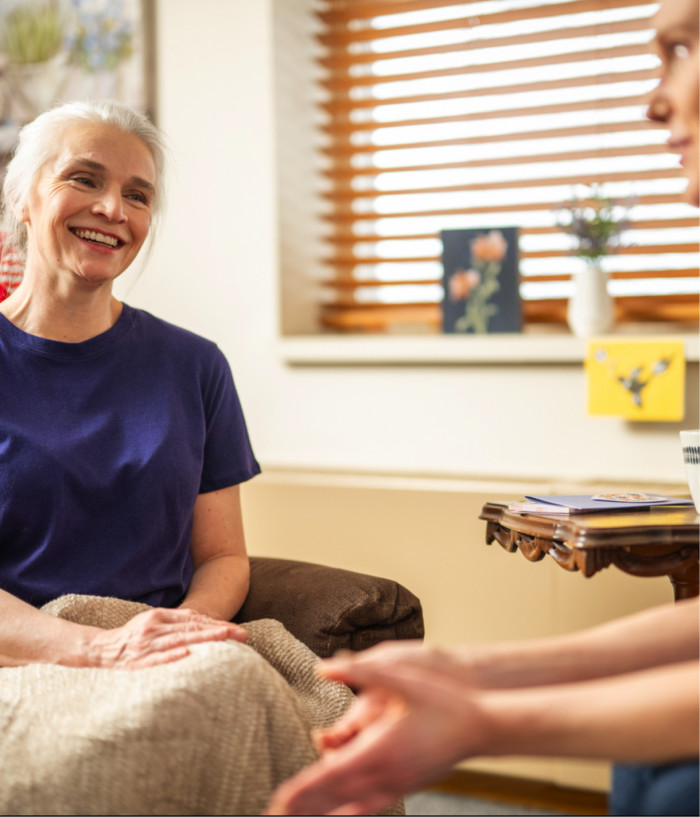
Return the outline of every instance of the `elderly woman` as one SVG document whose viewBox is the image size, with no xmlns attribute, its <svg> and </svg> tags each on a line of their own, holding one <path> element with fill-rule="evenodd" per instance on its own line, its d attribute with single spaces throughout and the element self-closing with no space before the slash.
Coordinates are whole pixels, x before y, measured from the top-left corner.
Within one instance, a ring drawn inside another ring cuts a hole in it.
<svg viewBox="0 0 700 817">
<path fill-rule="evenodd" d="M 5 666 L 45 660 L 69 666 L 141 666 L 177 659 L 198 641 L 244 637 L 240 628 L 228 623 L 245 599 L 249 574 L 241 518 L 238 485 L 259 472 L 227 362 L 215 345 L 120 302 L 112 294 L 113 283 L 139 255 L 162 199 L 163 152 L 157 131 L 143 116 L 117 105 L 73 104 L 49 111 L 24 129 L 4 183 L 4 221 L 9 241 L 27 256 L 21 285 L 0 306 L 0 377 L 4 393 L 0 415 L 2 494 L 0 498 L 0 621 L 13 620 L 13 627 L 0 627 L 0 653 Z M 115 633 L 52 619 L 35 608 L 67 592 L 114 596 L 178 611 L 149 613 Z"/>
<path fill-rule="evenodd" d="M 381 645 L 360 654 L 329 659 L 319 670 L 325 679 L 345 682 L 362 691 L 357 700 L 337 725 L 316 735 L 325 756 L 278 789 L 269 806 L 268 814 L 371 813 L 394 798 L 441 777 L 459 760 L 480 756 L 525 755 L 616 760 L 610 806 L 613 814 L 656 815 L 698 814 L 698 759 L 699 607 L 697 598 L 650 610 L 585 632 L 529 642 L 439 650 L 419 646 Z M 662 79 L 652 97 L 648 116 L 670 128 L 670 147 L 680 153 L 688 182 L 686 197 L 693 205 L 700 205 L 700 175 L 698 0 L 663 0 L 655 21 L 657 46 L 662 62 Z"/>
<path fill-rule="evenodd" d="M 23 129 L 3 186 L 3 228 L 12 245 L 27 257 L 23 281 L 0 305 L 0 667 L 0 813 L 259 813 L 274 785 L 312 759 L 308 685 L 301 699 L 295 690 L 315 660 L 277 624 L 255 621 L 245 629 L 229 622 L 245 600 L 249 578 L 238 485 L 259 472 L 227 361 L 213 343 L 118 301 L 112 293 L 114 283 L 140 253 L 162 201 L 163 151 L 159 134 L 146 118 L 126 107 L 111 103 L 74 103 L 47 111 Z M 342 693 L 331 708 L 336 716 L 348 700 Z M 280 658 L 289 652 L 297 665 L 292 669 Z"/>
</svg>

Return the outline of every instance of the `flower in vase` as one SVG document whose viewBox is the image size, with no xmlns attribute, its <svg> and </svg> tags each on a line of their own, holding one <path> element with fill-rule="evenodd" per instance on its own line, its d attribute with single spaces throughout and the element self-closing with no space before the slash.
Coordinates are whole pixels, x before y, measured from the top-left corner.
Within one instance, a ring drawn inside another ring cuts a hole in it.
<svg viewBox="0 0 700 817">
<path fill-rule="evenodd" d="M 611 198 L 601 195 L 598 188 L 594 186 L 587 194 L 581 197 L 574 197 L 559 208 L 558 223 L 566 233 L 573 237 L 576 245 L 572 255 L 593 261 L 617 251 L 621 244 L 621 235 L 629 226 L 627 214 L 631 201 L 622 204 Z"/>
<path fill-rule="evenodd" d="M 73 62 L 89 72 L 104 70 L 113 71 L 134 53 L 134 25 L 125 12 L 123 0 L 109 0 L 109 2 L 99 2 L 95 0 L 73 0 L 72 4 L 75 15 L 75 27 L 68 39 L 67 46 L 71 53 Z"/>
</svg>

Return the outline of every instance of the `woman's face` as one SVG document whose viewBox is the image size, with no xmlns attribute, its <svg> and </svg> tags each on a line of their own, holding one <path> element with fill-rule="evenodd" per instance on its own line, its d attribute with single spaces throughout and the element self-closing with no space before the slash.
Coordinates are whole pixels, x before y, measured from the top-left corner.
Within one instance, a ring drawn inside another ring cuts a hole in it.
<svg viewBox="0 0 700 817">
<path fill-rule="evenodd" d="M 28 266 L 58 274 L 67 273 L 94 284 L 112 282 L 131 264 L 142 246 L 150 228 L 156 179 L 155 165 L 150 151 L 138 137 L 103 123 L 86 123 L 71 126 L 61 133 L 59 154 L 42 168 L 22 214 L 28 233 Z"/>
<path fill-rule="evenodd" d="M 686 199 L 696 206 L 700 205 L 700 177 L 699 140 L 700 94 L 698 36 L 699 15 L 698 0 L 663 0 L 655 19 L 657 49 L 662 61 L 662 78 L 652 97 L 648 113 L 650 118 L 666 125 L 670 129 L 669 147 L 681 154 L 681 163 L 689 182 L 686 192 Z"/>
</svg>

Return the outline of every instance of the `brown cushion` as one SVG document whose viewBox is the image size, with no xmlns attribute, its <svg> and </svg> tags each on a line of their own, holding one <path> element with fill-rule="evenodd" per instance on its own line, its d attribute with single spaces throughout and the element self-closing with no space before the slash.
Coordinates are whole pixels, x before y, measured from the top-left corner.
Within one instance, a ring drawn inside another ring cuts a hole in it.
<svg viewBox="0 0 700 817">
<path fill-rule="evenodd" d="M 240 623 L 262 618 L 277 619 L 296 637 L 321 657 L 328 657 L 339 649 L 361 650 L 387 639 L 423 638 L 424 630 L 421 605 L 417 597 L 395 581 L 323 565 L 277 558 L 251 557 L 251 585 L 247 599 L 234 620 Z"/>
</svg>

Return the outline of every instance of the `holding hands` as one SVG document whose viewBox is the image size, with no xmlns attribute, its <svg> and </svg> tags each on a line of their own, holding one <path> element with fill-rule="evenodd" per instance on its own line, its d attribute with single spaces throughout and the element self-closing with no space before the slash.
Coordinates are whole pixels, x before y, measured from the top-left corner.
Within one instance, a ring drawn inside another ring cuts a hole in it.
<svg viewBox="0 0 700 817">
<path fill-rule="evenodd" d="M 485 722 L 477 705 L 475 688 L 465 683 L 465 668 L 457 658 L 446 651 L 415 644 L 384 644 L 355 655 L 341 655 L 322 663 L 318 672 L 325 678 L 363 690 L 345 715 L 333 726 L 314 734 L 316 746 L 322 756 L 319 762 L 307 768 L 278 789 L 268 807 L 268 814 L 374 813 L 398 800 L 406 791 L 418 788 L 432 781 L 477 746 L 485 735 Z"/>
</svg>

